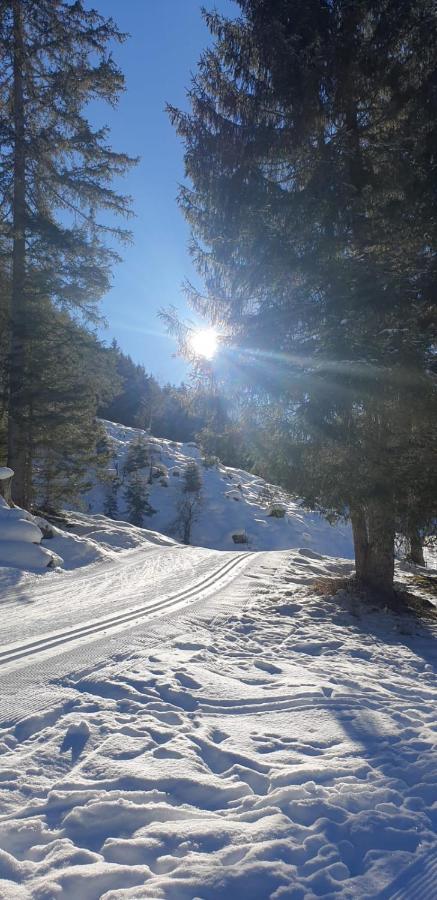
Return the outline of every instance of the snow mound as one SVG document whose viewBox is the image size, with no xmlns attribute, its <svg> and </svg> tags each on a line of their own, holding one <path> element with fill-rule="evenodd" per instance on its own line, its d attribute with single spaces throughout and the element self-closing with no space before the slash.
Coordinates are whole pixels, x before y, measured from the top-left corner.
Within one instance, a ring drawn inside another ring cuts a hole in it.
<svg viewBox="0 0 437 900">
<path fill-rule="evenodd" d="M 35 517 L 18 507 L 11 508 L 1 496 L 0 498 L 0 567 L 15 568 L 20 570 L 39 571 L 62 564 L 62 558 L 41 545 L 43 533 L 38 525 Z M 6 470 L 10 473 L 6 476 L 2 476 L 3 468 L 0 472 L 1 477 L 10 477 L 11 470 Z"/>
<path fill-rule="evenodd" d="M 247 550 L 278 550 L 308 546 L 321 553 L 348 558 L 353 558 L 353 546 L 350 526 L 342 522 L 331 525 L 319 514 L 305 509 L 277 486 L 269 484 L 258 476 L 219 464 L 210 466 L 195 444 L 156 439 L 143 430 L 103 421 L 113 447 L 113 456 L 103 477 L 93 474 L 93 486 L 84 499 L 90 513 L 102 513 L 109 493 L 116 480 L 117 517 L 126 520 L 128 516 L 124 494 L 128 477 L 125 473 L 125 465 L 130 445 L 141 436 L 147 444 L 151 463 L 144 470 L 144 476 L 148 479 L 152 468 L 152 483 L 149 487 L 149 502 L 156 513 L 145 521 L 160 533 L 182 539 L 177 529 L 178 506 L 184 495 L 183 473 L 188 463 L 195 461 L 199 466 L 202 480 L 201 499 L 191 533 L 191 545 L 213 549 L 239 551 L 233 535 L 244 534 Z"/>
<path fill-rule="evenodd" d="M 170 538 L 148 529 L 139 528 L 125 521 L 114 521 L 102 515 L 90 515 L 67 511 L 65 515 L 65 528 L 53 527 L 53 538 L 50 543 L 54 550 L 62 555 L 65 569 L 73 569 L 99 561 L 107 561 L 117 558 L 120 553 L 140 549 L 149 550 L 156 546 L 171 546 L 177 543 Z"/>
</svg>

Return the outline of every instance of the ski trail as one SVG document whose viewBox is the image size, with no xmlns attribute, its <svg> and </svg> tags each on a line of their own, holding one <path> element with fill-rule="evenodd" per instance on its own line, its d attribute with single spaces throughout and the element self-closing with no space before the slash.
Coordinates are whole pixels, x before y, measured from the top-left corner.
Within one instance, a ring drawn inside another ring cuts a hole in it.
<svg viewBox="0 0 437 900">
<path fill-rule="evenodd" d="M 113 616 L 92 620 L 76 627 L 64 631 L 51 633 L 29 642 L 7 646 L 0 653 L 0 667 L 24 658 L 27 664 L 31 657 L 57 647 L 88 638 L 100 633 L 119 628 L 138 619 L 148 618 L 154 615 L 161 614 L 182 604 L 197 599 L 206 591 L 219 586 L 225 577 L 236 568 L 240 568 L 243 561 L 247 560 L 249 554 L 243 553 L 227 561 L 218 568 L 195 584 L 172 595 L 133 608 Z"/>
</svg>

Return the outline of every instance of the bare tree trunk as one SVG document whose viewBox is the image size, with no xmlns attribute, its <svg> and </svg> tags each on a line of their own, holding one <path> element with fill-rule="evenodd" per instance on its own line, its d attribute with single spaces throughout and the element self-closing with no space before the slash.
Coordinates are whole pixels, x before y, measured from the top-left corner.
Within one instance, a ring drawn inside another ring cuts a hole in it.
<svg viewBox="0 0 437 900">
<path fill-rule="evenodd" d="M 14 163 L 13 186 L 13 238 L 12 261 L 12 280 L 10 304 L 10 347 L 8 415 L 8 465 L 14 469 L 13 498 L 18 505 L 26 506 L 28 501 L 26 467 L 27 469 L 26 433 L 24 419 L 24 398 L 23 382 L 25 375 L 25 337 L 26 319 L 25 296 L 25 221 L 26 217 L 25 194 L 25 149 L 23 80 L 24 50 L 22 12 L 21 0 L 13 0 L 13 25 L 14 43 L 13 88 Z"/>
<path fill-rule="evenodd" d="M 376 595 L 390 597 L 394 592 L 394 550 L 395 530 L 394 515 L 389 501 L 372 500 L 367 504 L 365 517 L 366 523 L 367 547 L 365 552 L 360 551 L 357 563 L 357 582 L 366 589 L 374 591 Z M 362 521 L 359 530 L 361 535 Z"/>
<path fill-rule="evenodd" d="M 394 552 L 395 526 L 393 512 L 389 502 L 372 500 L 363 508 L 357 508 L 351 511 L 351 517 L 354 542 L 356 573 L 357 583 L 366 590 L 370 590 L 381 596 L 393 596 L 394 590 Z"/>
<path fill-rule="evenodd" d="M 12 469 L 10 475 L 5 475 L 0 478 L 0 494 L 8 504 L 9 506 L 13 506 L 12 499 L 12 490 L 11 492 L 13 475 Z"/>
<path fill-rule="evenodd" d="M 351 520 L 353 535 L 355 560 L 356 574 L 357 581 L 361 582 L 365 576 L 367 569 L 368 545 L 368 539 L 367 526 L 365 512 L 363 507 L 356 507 L 351 509 Z"/>
<path fill-rule="evenodd" d="M 409 559 L 415 564 L 423 567 L 426 565 L 423 552 L 423 547 L 421 537 L 419 532 L 416 528 L 408 533 L 408 538 L 410 545 Z"/>
</svg>

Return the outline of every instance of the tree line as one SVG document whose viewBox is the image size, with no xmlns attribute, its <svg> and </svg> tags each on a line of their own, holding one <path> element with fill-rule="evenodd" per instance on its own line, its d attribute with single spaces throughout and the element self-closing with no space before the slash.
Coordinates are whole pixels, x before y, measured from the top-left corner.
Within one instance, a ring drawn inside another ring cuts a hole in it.
<svg viewBox="0 0 437 900">
<path fill-rule="evenodd" d="M 393 592 L 395 535 L 407 534 L 414 548 L 435 527 L 437 486 L 436 306 L 437 264 L 437 10 L 432 0 L 237 0 L 239 15 L 232 20 L 217 13 L 204 13 L 214 44 L 202 55 L 189 94 L 190 111 L 169 108 L 170 116 L 185 145 L 186 185 L 181 188 L 180 203 L 192 230 L 192 253 L 205 287 L 186 286 L 195 309 L 229 337 L 229 348 L 221 353 L 220 374 L 233 391 L 244 398 L 258 468 L 268 467 L 270 476 L 330 518 L 345 517 L 353 524 L 357 583 L 389 597 Z"/>
<path fill-rule="evenodd" d="M 114 239 L 129 240 L 129 232 L 115 223 L 116 217 L 130 214 L 130 200 L 112 188 L 113 180 L 128 170 L 136 161 L 110 147 L 106 128 L 93 127 L 86 113 L 91 101 L 115 104 L 124 87 L 123 75 L 112 58 L 111 47 L 125 39 L 113 21 L 78 2 L 63 0 L 4 0 L 0 6 L 0 100 L 1 112 L 0 183 L 1 222 L 0 227 L 1 333 L 2 365 L 1 380 L 3 460 L 14 470 L 13 499 L 26 508 L 32 502 L 35 478 L 44 459 L 48 480 L 54 480 L 60 464 L 78 474 L 80 458 L 91 450 L 94 406 L 106 396 L 110 379 L 102 355 L 93 364 L 94 339 L 87 329 L 98 319 L 97 301 L 109 289 L 111 266 L 118 258 L 113 246 Z"/>
<path fill-rule="evenodd" d="M 113 182 L 137 161 L 111 148 L 107 129 L 93 127 L 87 114 L 91 100 L 115 105 L 124 88 L 124 77 L 112 58 L 112 47 L 126 39 L 111 18 L 106 18 L 77 0 L 4 0 L 0 5 L 0 105 L 1 111 L 0 182 L 0 462 L 14 469 L 13 500 L 27 509 L 34 503 L 49 509 L 80 495 L 86 486 L 90 463 L 106 463 L 100 447 L 105 436 L 95 422 L 96 413 L 134 427 L 154 428 L 157 434 L 179 440 L 191 440 L 211 420 L 205 396 L 193 406 L 188 386 L 159 385 L 143 366 L 135 364 L 114 342 L 108 349 L 94 334 L 99 318 L 98 301 L 109 288 L 112 266 L 119 258 L 113 242 L 130 240 L 130 232 L 116 222 L 131 215 L 130 199 L 115 191 Z"/>
</svg>

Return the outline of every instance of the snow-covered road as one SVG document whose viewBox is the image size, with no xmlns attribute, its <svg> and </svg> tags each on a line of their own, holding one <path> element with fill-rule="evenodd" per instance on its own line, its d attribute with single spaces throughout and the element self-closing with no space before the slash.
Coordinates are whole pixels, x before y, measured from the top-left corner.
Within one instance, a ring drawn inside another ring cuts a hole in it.
<svg viewBox="0 0 437 900">
<path fill-rule="evenodd" d="M 126 647 L 142 630 L 150 633 L 150 619 L 171 615 L 194 602 L 204 601 L 225 587 L 246 568 L 254 565 L 263 554 L 229 553 L 176 545 L 122 553 L 121 558 L 104 563 L 98 562 L 82 569 L 36 577 L 23 585 L 11 587 L 2 600 L 2 647 L 0 653 L 0 723 L 10 723 L 43 709 L 59 689 L 53 685 L 65 674 L 88 666 Z"/>
</svg>

